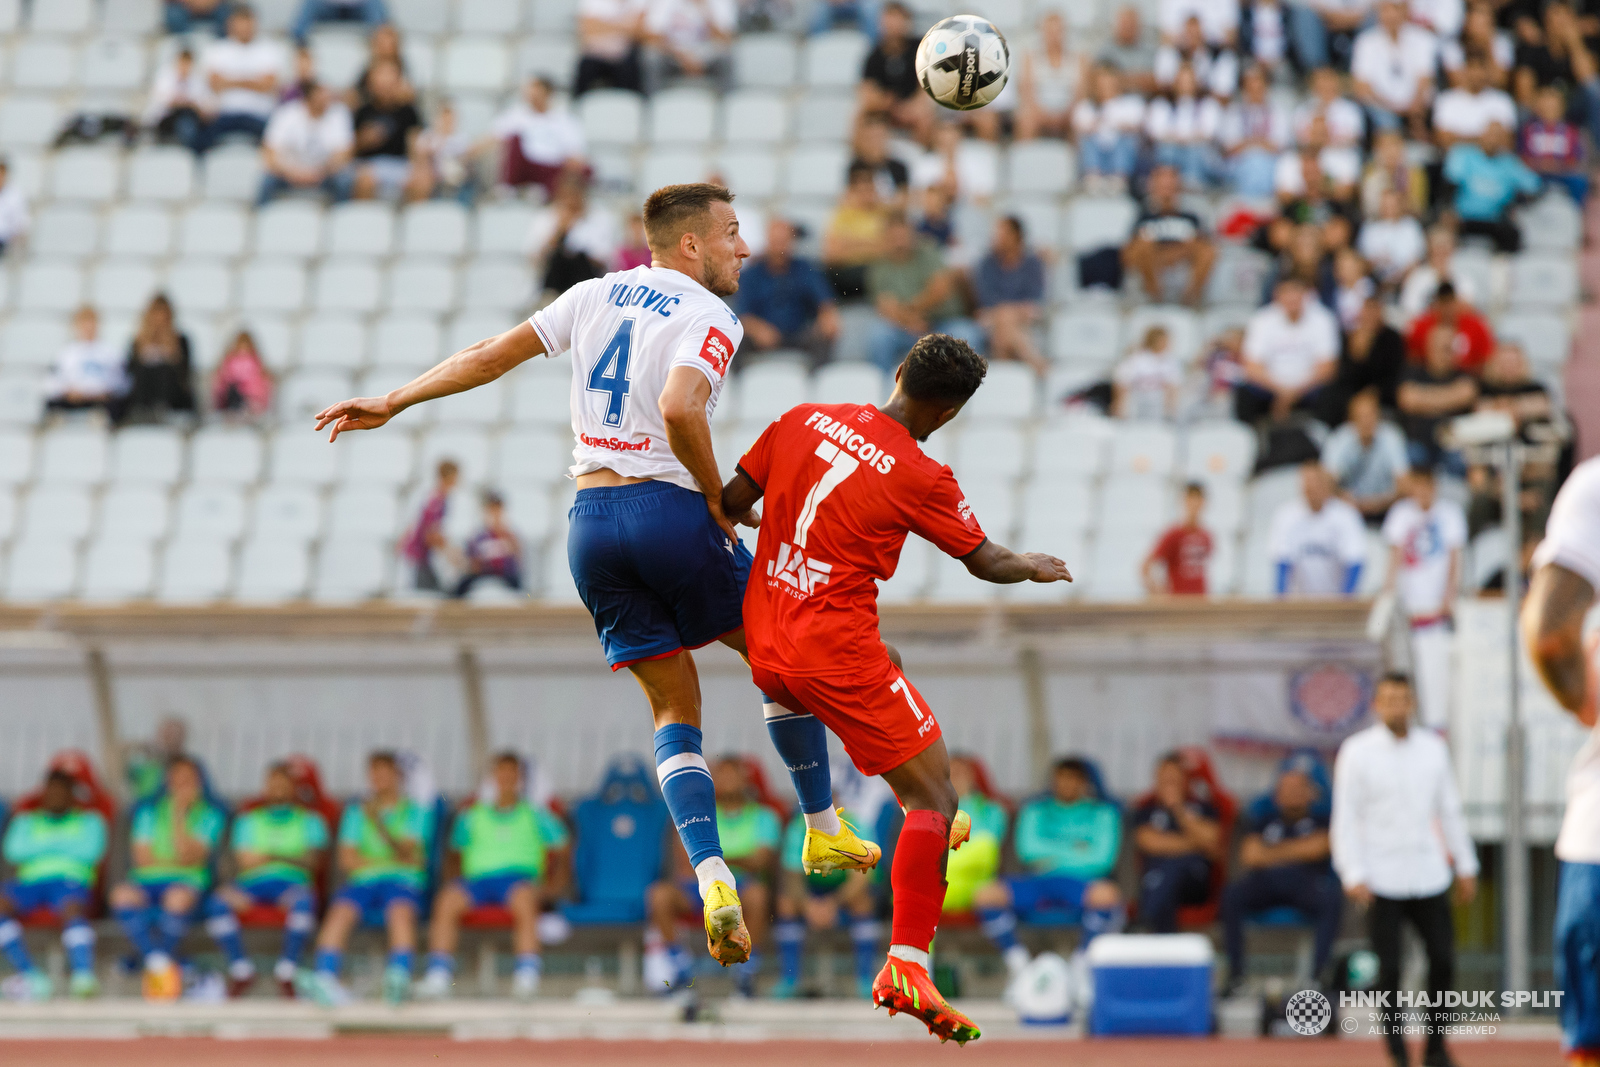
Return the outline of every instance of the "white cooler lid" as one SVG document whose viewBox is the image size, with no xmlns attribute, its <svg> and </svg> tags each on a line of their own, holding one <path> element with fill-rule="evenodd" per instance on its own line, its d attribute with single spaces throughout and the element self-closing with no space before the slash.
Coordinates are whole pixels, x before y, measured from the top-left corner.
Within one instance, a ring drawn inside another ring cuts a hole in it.
<svg viewBox="0 0 1600 1067">
<path fill-rule="evenodd" d="M 1145 966 L 1202 966 L 1211 964 L 1215 955 L 1210 939 L 1199 933 L 1175 934 L 1102 934 L 1092 941 L 1086 953 L 1091 967 Z"/>
</svg>

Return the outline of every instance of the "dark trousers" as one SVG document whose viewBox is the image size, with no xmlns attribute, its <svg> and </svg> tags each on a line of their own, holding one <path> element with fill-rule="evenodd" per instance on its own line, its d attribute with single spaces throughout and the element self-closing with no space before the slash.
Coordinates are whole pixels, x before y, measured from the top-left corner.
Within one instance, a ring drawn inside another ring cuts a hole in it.
<svg viewBox="0 0 1600 1067">
<path fill-rule="evenodd" d="M 1144 925 L 1154 933 L 1173 933 L 1177 927 L 1177 910 L 1182 905 L 1203 903 L 1209 894 L 1211 883 L 1211 864 L 1205 857 L 1196 854 L 1182 856 L 1154 857 L 1147 859 L 1141 885 L 1139 909 Z"/>
<path fill-rule="evenodd" d="M 1252 426 L 1270 417 L 1275 395 L 1268 390 L 1252 383 L 1242 383 L 1234 389 L 1234 409 L 1236 419 Z M 1294 411 L 1308 413 L 1327 422 L 1326 399 L 1333 395 L 1328 386 L 1323 386 L 1304 395 L 1294 406 Z M 1334 422 L 1344 414 L 1340 411 Z"/>
<path fill-rule="evenodd" d="M 1459 222 L 1458 231 L 1462 236 L 1475 235 L 1487 237 L 1492 241 L 1497 252 L 1509 254 L 1513 254 L 1521 251 L 1522 239 L 1520 231 L 1516 224 L 1508 219 L 1502 219 L 1498 221 L 1463 219 Z"/>
<path fill-rule="evenodd" d="M 1375 897 L 1368 913 L 1369 939 L 1379 961 L 1375 992 L 1390 992 L 1390 1004 L 1395 1003 L 1401 972 L 1401 923 L 1409 922 L 1423 941 L 1428 960 L 1427 990 L 1434 999 L 1454 985 L 1454 930 L 1448 891 L 1430 897 L 1398 899 Z M 1443 1033 L 1432 1027 L 1432 1012 L 1428 1009 L 1413 1009 L 1419 1023 L 1427 1029 L 1427 1050 L 1433 1051 L 1444 1047 Z M 1402 1034 L 1385 1026 L 1385 1036 L 1390 1050 L 1402 1050 L 1404 1043 Z"/>
<path fill-rule="evenodd" d="M 259 145 L 266 126 L 266 119 L 247 113 L 224 113 L 219 115 L 206 128 L 203 139 L 200 143 L 203 147 L 196 147 L 195 151 L 205 151 L 213 147 L 224 138 L 241 133 Z"/>
<path fill-rule="evenodd" d="M 574 96 L 578 97 L 594 88 L 612 88 L 640 92 L 644 91 L 638 51 L 636 47 L 620 60 L 611 60 L 587 55 L 580 58 L 575 75 Z"/>
<path fill-rule="evenodd" d="M 1310 918 L 1315 930 L 1313 975 L 1320 977 L 1340 928 L 1343 911 L 1343 892 L 1338 882 L 1322 864 L 1292 864 L 1253 870 L 1226 887 L 1221 898 L 1220 909 L 1231 979 L 1242 978 L 1245 972 L 1243 931 L 1245 921 L 1250 915 L 1280 906 L 1292 906 Z"/>
</svg>

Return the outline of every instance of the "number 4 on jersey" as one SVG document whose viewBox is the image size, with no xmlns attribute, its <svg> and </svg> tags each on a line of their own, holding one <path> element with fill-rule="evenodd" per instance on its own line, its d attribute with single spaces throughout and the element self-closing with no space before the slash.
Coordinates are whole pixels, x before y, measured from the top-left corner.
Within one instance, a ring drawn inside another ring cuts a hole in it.
<svg viewBox="0 0 1600 1067">
<path fill-rule="evenodd" d="M 587 384 L 588 391 L 606 394 L 609 396 L 604 422 L 607 427 L 620 427 L 625 404 L 631 385 L 628 374 L 634 319 L 624 318 L 589 374 Z"/>
</svg>

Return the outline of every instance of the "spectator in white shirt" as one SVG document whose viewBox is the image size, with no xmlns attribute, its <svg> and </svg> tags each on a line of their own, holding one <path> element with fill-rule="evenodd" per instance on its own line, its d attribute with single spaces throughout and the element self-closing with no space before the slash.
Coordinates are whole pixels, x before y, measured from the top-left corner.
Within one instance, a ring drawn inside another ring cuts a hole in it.
<svg viewBox="0 0 1600 1067">
<path fill-rule="evenodd" d="M 648 0 L 645 27 L 647 46 L 644 53 L 644 73 L 647 92 L 653 93 L 675 77 L 708 78 L 720 92 L 731 88 L 732 70 L 731 44 L 737 25 L 737 0 Z"/>
<path fill-rule="evenodd" d="M 1236 43 L 1240 12 L 1237 0 L 1160 0 L 1158 11 L 1158 28 L 1165 42 L 1175 42 L 1181 37 L 1186 24 L 1192 19 L 1198 23 L 1205 44 L 1217 49 L 1230 48 Z"/>
<path fill-rule="evenodd" d="M 1273 302 L 1254 313 L 1247 324 L 1244 348 L 1243 381 L 1235 391 L 1235 410 L 1239 420 L 1252 424 L 1264 418 L 1283 420 L 1295 409 L 1313 406 L 1318 391 L 1334 377 L 1339 351 L 1339 327 L 1332 313 L 1308 293 L 1304 282 L 1292 276 L 1277 282 Z"/>
<path fill-rule="evenodd" d="M 336 200 L 349 197 L 353 177 L 350 166 L 354 150 L 353 120 L 346 106 L 326 86 L 311 81 L 302 85 L 300 97 L 286 102 L 274 112 L 263 139 L 262 152 L 263 179 L 257 205 L 262 205 L 289 191 L 318 190 Z"/>
<path fill-rule="evenodd" d="M 1394 129 L 1408 124 L 1413 138 L 1426 140 L 1425 122 L 1431 101 L 1437 58 L 1436 38 L 1428 31 L 1406 21 L 1406 7 L 1400 0 L 1380 0 L 1378 7 L 1378 24 L 1364 31 L 1357 37 L 1352 55 L 1351 72 L 1355 82 L 1355 96 L 1367 110 L 1370 121 L 1379 129 Z"/>
<path fill-rule="evenodd" d="M 1427 234 L 1427 260 L 1414 267 L 1406 276 L 1399 295 L 1398 306 L 1405 323 L 1409 323 L 1429 308 L 1440 285 L 1448 281 L 1452 284 L 1457 295 L 1465 304 L 1477 306 L 1475 284 L 1470 277 L 1454 270 L 1453 259 L 1456 249 L 1455 234 L 1446 226 L 1437 226 Z"/>
<path fill-rule="evenodd" d="M 126 391 L 123 354 L 113 345 L 99 338 L 97 312 L 86 304 L 77 310 L 72 319 L 73 339 L 58 354 L 45 387 L 46 413 L 101 409 L 110 416 L 115 414 L 112 409 Z"/>
<path fill-rule="evenodd" d="M 500 180 L 503 185 L 517 187 L 532 184 L 542 187 L 547 199 L 552 199 L 565 176 L 572 173 L 587 175 L 585 140 L 581 125 L 572 113 L 552 106 L 553 85 L 546 77 L 536 76 L 527 83 L 522 99 L 495 117 L 491 125 L 491 138 L 502 141 L 504 149 Z"/>
<path fill-rule="evenodd" d="M 1408 19 L 1412 23 L 1432 32 L 1440 44 L 1460 39 L 1465 17 L 1465 0 L 1407 0 Z"/>
<path fill-rule="evenodd" d="M 1367 909 L 1369 939 L 1380 963 L 1375 990 L 1389 993 L 1391 1005 L 1401 977 L 1401 921 L 1410 923 L 1422 940 L 1429 962 L 1426 989 L 1437 1003 L 1454 984 L 1454 926 L 1448 892 L 1454 880 L 1457 900 L 1463 904 L 1475 897 L 1479 867 L 1473 844 L 1467 833 L 1445 743 L 1436 732 L 1412 724 L 1413 694 L 1408 677 L 1389 673 L 1378 682 L 1371 709 L 1378 722 L 1344 740 L 1335 763 L 1331 839 L 1333 863 L 1349 899 Z M 1444 1029 L 1427 1009 L 1421 1009 L 1421 1023 L 1428 1035 L 1424 1064 L 1450 1064 L 1444 1045 Z M 1391 1014 L 1380 1020 L 1392 1061 L 1406 1063 L 1404 1039 Z"/>
<path fill-rule="evenodd" d="M 1214 96 L 1200 96 L 1199 83 L 1192 67 L 1184 63 L 1176 72 L 1169 95 L 1159 96 L 1151 101 L 1146 112 L 1146 132 L 1152 144 L 1156 165 L 1175 167 L 1189 189 L 1205 189 L 1220 172 L 1220 160 L 1214 144 L 1223 114 Z"/>
<path fill-rule="evenodd" d="M 1145 113 L 1145 100 L 1136 93 L 1124 93 L 1121 73 L 1108 66 L 1100 66 L 1094 71 L 1091 95 L 1073 108 L 1073 125 L 1079 152 L 1079 163 L 1087 192 L 1119 192 L 1125 189 L 1136 165 L 1140 146 L 1140 135 Z"/>
<path fill-rule="evenodd" d="M 1157 325 L 1146 329 L 1141 346 L 1124 357 L 1117 365 L 1112 374 L 1112 415 L 1121 419 L 1159 421 L 1171 419 L 1176 411 L 1178 393 L 1183 377 L 1183 369 L 1171 351 L 1169 332 L 1165 327 Z"/>
<path fill-rule="evenodd" d="M 1369 262 L 1385 285 L 1396 286 L 1421 261 L 1426 250 L 1426 238 L 1419 222 L 1404 211 L 1404 201 L 1400 192 L 1391 188 L 1381 194 L 1379 218 L 1367 220 L 1362 226 L 1358 240 L 1358 250 Z"/>
<path fill-rule="evenodd" d="M 1340 203 L 1353 201 L 1360 174 L 1360 157 L 1357 151 L 1334 147 L 1330 144 L 1326 118 L 1319 114 L 1311 117 L 1300 138 L 1296 151 L 1285 152 L 1277 161 L 1274 176 L 1274 188 L 1281 202 L 1286 204 L 1306 196 L 1309 191 L 1320 190 L 1320 194 Z M 1314 167 L 1307 167 L 1308 160 L 1315 163 Z"/>
<path fill-rule="evenodd" d="M 1230 49 L 1215 49 L 1205 41 L 1199 18 L 1192 16 L 1183 25 L 1175 39 L 1162 44 L 1157 51 L 1154 62 L 1154 75 L 1159 89 L 1170 89 L 1181 65 L 1190 65 L 1200 85 L 1218 98 L 1227 99 L 1234 95 L 1238 86 L 1239 66 L 1236 54 Z"/>
<path fill-rule="evenodd" d="M 279 43 L 259 36 L 256 16 L 250 7 L 241 4 L 233 7 L 227 20 L 228 36 L 205 49 L 200 63 L 210 90 L 215 96 L 217 115 L 207 131 L 207 144 L 213 144 L 225 136 L 244 133 L 254 141 L 260 140 L 277 101 L 283 75 L 288 65 L 288 53 Z"/>
<path fill-rule="evenodd" d="M 303 0 L 291 27 L 291 35 L 298 44 L 304 45 L 307 41 L 312 27 L 315 23 L 327 21 L 348 22 L 362 22 L 368 31 L 389 23 L 389 13 L 383 0 Z"/>
<path fill-rule="evenodd" d="M 640 63 L 640 47 L 643 40 L 647 0 L 580 0 L 577 10 L 580 56 L 575 76 L 573 95 L 577 97 L 595 88 L 613 88 L 642 93 L 643 85 Z"/>
<path fill-rule="evenodd" d="M 1289 27 L 1294 49 L 1303 69 L 1314 70 L 1328 66 L 1336 60 L 1341 68 L 1347 65 L 1354 37 L 1372 20 L 1372 0 L 1300 0 L 1289 5 Z"/>
<path fill-rule="evenodd" d="M 13 243 L 27 233 L 32 223 L 27 199 L 19 184 L 9 178 L 9 162 L 0 157 L 0 256 Z"/>
<path fill-rule="evenodd" d="M 1465 512 L 1457 502 L 1438 498 L 1433 470 L 1417 466 L 1406 478 L 1406 495 L 1392 507 L 1383 525 L 1383 538 L 1391 547 L 1385 590 L 1397 594 L 1398 607 L 1409 622 L 1412 658 L 1421 724 L 1446 732 L 1450 724 L 1453 635 L 1452 619 L 1460 575 L 1461 553 L 1467 541 L 1468 528 Z"/>
<path fill-rule="evenodd" d="M 215 116 L 216 101 L 208 86 L 206 77 L 198 68 L 193 50 L 185 44 L 171 60 L 157 71 L 142 119 L 142 125 L 153 131 L 160 141 L 178 143 L 198 153 L 206 147 L 206 130 Z"/>
<path fill-rule="evenodd" d="M 1278 597 L 1327 598 L 1349 598 L 1356 594 L 1366 553 L 1365 527 L 1358 510 L 1334 494 L 1333 476 L 1314 458 L 1301 465 L 1302 498 L 1285 501 L 1272 515 L 1269 533 L 1269 550 L 1275 569 L 1275 592 Z"/>
<path fill-rule="evenodd" d="M 1323 169 L 1341 174 L 1360 172 L 1362 160 L 1362 144 L 1365 131 L 1365 118 L 1361 107 L 1343 95 L 1343 82 L 1338 72 L 1331 68 L 1319 68 L 1310 77 L 1311 97 L 1295 112 L 1294 123 L 1297 142 L 1304 143 L 1315 119 L 1319 117 L 1323 120 L 1326 138 L 1320 154 Z"/>
<path fill-rule="evenodd" d="M 1219 124 L 1218 139 L 1226 157 L 1231 183 L 1236 194 L 1247 199 L 1262 200 L 1272 198 L 1274 190 L 1274 174 L 1279 154 L 1290 144 L 1290 123 L 1288 113 L 1271 99 L 1265 69 L 1253 64 L 1242 73 L 1240 81 L 1241 93 L 1222 114 Z"/>
<path fill-rule="evenodd" d="M 1461 68 L 1460 85 L 1438 95 L 1433 108 L 1433 120 L 1435 139 L 1441 150 L 1446 151 L 1460 140 L 1479 140 L 1490 124 L 1496 122 L 1510 130 L 1517 129 L 1517 108 L 1509 94 L 1491 86 L 1492 71 L 1487 58 L 1470 55 Z"/>
</svg>

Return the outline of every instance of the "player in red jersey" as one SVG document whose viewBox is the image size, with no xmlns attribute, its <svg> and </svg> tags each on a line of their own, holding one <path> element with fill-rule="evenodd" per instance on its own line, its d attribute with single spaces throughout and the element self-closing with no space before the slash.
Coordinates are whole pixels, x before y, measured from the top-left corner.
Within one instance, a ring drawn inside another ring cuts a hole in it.
<svg viewBox="0 0 1600 1067">
<path fill-rule="evenodd" d="M 895 906 L 889 959 L 873 985 L 874 1003 L 918 1016 L 937 1037 L 965 1042 L 980 1036 L 976 1025 L 945 1002 L 928 975 L 928 952 L 943 905 L 950 826 L 958 807 L 946 748 L 932 710 L 902 672 L 879 633 L 876 582 L 893 574 L 907 532 L 915 532 L 962 562 L 979 579 L 998 583 L 1071 581 L 1063 561 L 1045 554 L 1017 554 L 987 539 L 950 470 L 924 455 L 917 444 L 955 417 L 983 380 L 987 364 L 961 340 L 932 334 L 917 341 L 896 373 L 896 389 L 884 406 L 801 404 L 772 424 L 746 454 L 723 491 L 724 514 L 744 517 L 764 495 L 766 507 L 743 607 L 749 658 L 756 685 L 788 713 L 815 716 L 836 734 L 862 774 L 883 776 L 908 812 L 890 872 Z"/>
</svg>

